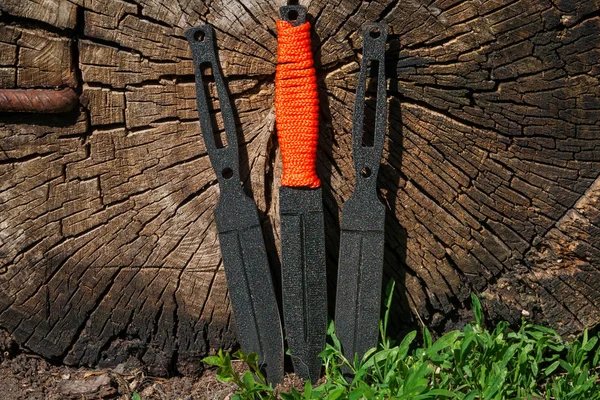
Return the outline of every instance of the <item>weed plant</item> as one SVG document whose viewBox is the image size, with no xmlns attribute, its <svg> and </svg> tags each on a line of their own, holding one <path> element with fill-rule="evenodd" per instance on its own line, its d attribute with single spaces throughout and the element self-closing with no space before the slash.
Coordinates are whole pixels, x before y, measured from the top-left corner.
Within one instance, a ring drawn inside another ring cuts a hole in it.
<svg viewBox="0 0 600 400">
<path fill-rule="evenodd" d="M 328 343 L 320 356 L 323 362 L 324 378 L 317 386 L 308 380 L 301 392 L 295 389 L 277 395 L 284 400 L 335 399 L 368 399 L 421 400 L 430 399 L 493 400 L 514 399 L 600 400 L 600 379 L 598 373 L 600 362 L 600 349 L 597 336 L 589 337 L 586 329 L 582 337 L 570 343 L 566 342 L 552 329 L 531 324 L 523 319 L 519 330 L 510 330 L 507 322 L 500 322 L 493 330 L 485 329 L 480 300 L 472 294 L 472 305 L 475 319 L 461 331 L 455 330 L 447 333 L 435 341 L 425 326 L 422 331 L 422 347 L 414 346 L 417 331 L 408 333 L 398 345 L 386 335 L 393 289 L 393 283 L 388 289 L 385 314 L 380 324 L 381 339 L 378 347 L 368 351 L 362 359 L 347 360 L 344 356 L 332 322 L 328 329 Z M 278 398 L 260 371 L 256 354 L 247 355 L 239 350 L 232 355 L 222 351 L 203 360 L 206 364 L 218 367 L 217 378 L 224 382 L 234 382 L 239 388 L 232 400 L 268 400 Z M 232 366 L 232 359 L 243 360 L 249 369 L 239 376 Z M 352 371 L 352 379 L 347 379 L 347 372 Z"/>
</svg>

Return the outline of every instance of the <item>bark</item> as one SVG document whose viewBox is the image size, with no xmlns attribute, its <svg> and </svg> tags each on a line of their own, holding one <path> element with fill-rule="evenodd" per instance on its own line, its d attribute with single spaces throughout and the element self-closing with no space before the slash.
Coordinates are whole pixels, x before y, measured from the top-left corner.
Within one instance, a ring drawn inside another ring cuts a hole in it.
<svg viewBox="0 0 600 400">
<path fill-rule="evenodd" d="M 244 182 L 261 210 L 275 272 L 278 267 L 278 182 L 282 171 L 275 133 L 273 103 L 278 3 L 268 1 L 64 0 L 3 0 L 0 18 L 0 88 L 76 88 L 82 104 L 74 111 L 60 116 L 0 114 L 0 325 L 22 346 L 49 359 L 75 365 L 113 365 L 131 358 L 145 364 L 152 374 L 193 373 L 211 348 L 234 346 L 235 335 L 212 211 L 220 193 L 201 138 L 195 101 L 193 68 L 184 30 L 207 22 L 215 25 L 223 69 L 238 115 Z M 351 122 L 361 49 L 360 26 L 368 20 L 388 22 L 390 34 L 386 62 L 388 84 L 389 126 L 379 183 L 382 198 L 387 206 L 385 274 L 398 282 L 392 322 L 399 333 L 425 325 L 440 333 L 470 320 L 470 292 L 481 294 L 489 319 L 518 322 L 522 315 L 557 328 L 562 335 L 573 335 L 600 323 L 600 213 L 600 89 L 600 1 L 489 0 L 315 1 L 306 4 L 314 22 L 314 43 L 323 116 L 318 170 L 324 182 L 330 291 L 334 295 L 340 206 L 352 192 Z"/>
</svg>

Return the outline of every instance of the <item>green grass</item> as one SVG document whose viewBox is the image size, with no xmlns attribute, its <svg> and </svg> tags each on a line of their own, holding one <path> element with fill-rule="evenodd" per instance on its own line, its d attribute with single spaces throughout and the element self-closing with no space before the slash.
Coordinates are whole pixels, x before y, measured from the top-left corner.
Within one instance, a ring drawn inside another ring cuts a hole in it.
<svg viewBox="0 0 600 400">
<path fill-rule="evenodd" d="M 461 399 L 465 400 L 486 399 L 571 399 L 600 400 L 600 379 L 597 371 L 600 364 L 600 347 L 596 336 L 589 338 L 587 330 L 580 339 L 567 343 L 552 329 L 523 322 L 519 330 L 511 330 L 506 322 L 500 322 L 492 331 L 484 327 L 481 306 L 477 297 L 473 295 L 472 300 L 475 319 L 461 331 L 450 331 L 434 342 L 426 327 L 422 332 L 422 347 L 415 348 L 416 331 L 410 332 L 397 346 L 385 335 L 391 297 L 388 293 L 386 313 L 380 325 L 381 341 L 377 349 L 370 350 L 362 360 L 346 360 L 342 354 L 340 344 L 335 334 L 334 325 L 329 324 L 327 348 L 320 354 L 324 368 L 324 382 L 314 387 L 308 381 L 302 392 L 292 389 L 290 393 L 278 393 L 285 400 L 318 399 L 412 399 Z M 217 376 L 221 381 L 235 382 L 239 388 L 232 399 L 275 399 L 276 395 L 259 371 L 257 355 L 246 355 L 239 351 L 232 358 L 245 361 L 250 369 L 239 376 L 231 366 L 232 356 L 221 351 L 218 355 L 205 358 L 204 363 L 218 367 Z M 356 374 L 350 383 L 343 377 L 342 368 L 349 368 Z"/>
</svg>

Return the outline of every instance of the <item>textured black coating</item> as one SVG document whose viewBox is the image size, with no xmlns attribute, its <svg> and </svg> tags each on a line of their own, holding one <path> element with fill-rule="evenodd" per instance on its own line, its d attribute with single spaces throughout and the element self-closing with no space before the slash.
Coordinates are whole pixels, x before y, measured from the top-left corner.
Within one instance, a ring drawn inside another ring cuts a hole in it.
<svg viewBox="0 0 600 400">
<path fill-rule="evenodd" d="M 321 189 L 306 189 L 281 186 L 279 193 L 281 231 L 282 273 L 284 317 L 288 344 L 295 373 L 301 377 L 314 383 L 320 378 L 321 364 L 318 354 L 324 349 L 327 326 L 327 291 L 323 209 Z"/>
<path fill-rule="evenodd" d="M 320 378 L 321 364 L 318 354 L 324 349 L 327 326 L 327 295 L 326 264 L 322 194 L 321 189 L 290 188 L 281 186 L 279 193 L 281 234 L 283 302 L 284 318 L 287 340 L 295 373 L 301 377 L 314 383 Z M 306 23 L 307 11 L 305 7 L 297 5 L 280 7 L 280 18 L 296 26 Z"/>
<path fill-rule="evenodd" d="M 378 198 L 376 184 L 386 130 L 387 110 L 385 68 L 385 50 L 387 35 L 387 26 L 381 23 L 368 23 L 363 25 L 363 55 L 356 95 L 352 131 L 354 165 L 356 180 L 353 195 L 343 204 L 336 300 L 335 325 L 345 356 L 350 360 L 354 359 L 355 353 L 361 359 L 365 352 L 377 344 L 381 293 L 384 244 L 385 207 Z M 372 147 L 363 145 L 363 124 L 365 112 L 365 95 L 369 60 L 378 61 L 376 103 L 375 107 L 374 138 Z"/>
<path fill-rule="evenodd" d="M 220 198 L 214 213 L 219 235 L 222 257 L 239 341 L 244 351 L 257 353 L 268 380 L 275 385 L 283 380 L 283 344 L 281 322 L 259 218 L 256 205 L 244 192 L 240 182 L 236 125 L 226 86 L 223 80 L 218 55 L 215 49 L 214 29 L 209 24 L 186 30 L 186 36 L 191 47 L 195 68 L 197 99 L 202 134 L 209 157 L 218 179 L 220 191 Z M 200 65 L 205 63 L 210 64 L 214 78 L 225 128 L 227 143 L 225 147 L 219 148 L 216 143 Z"/>
<path fill-rule="evenodd" d="M 289 5 L 280 7 L 280 18 L 288 22 L 294 26 L 298 26 L 304 24 L 306 21 L 307 10 L 304 6 L 298 5 Z M 290 14 L 296 13 L 296 19 L 290 19 Z"/>
</svg>

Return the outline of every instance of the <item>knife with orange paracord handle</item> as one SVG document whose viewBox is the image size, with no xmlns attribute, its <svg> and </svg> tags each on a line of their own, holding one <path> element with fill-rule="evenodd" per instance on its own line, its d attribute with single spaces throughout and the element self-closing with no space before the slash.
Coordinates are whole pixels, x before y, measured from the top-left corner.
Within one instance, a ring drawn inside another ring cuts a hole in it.
<svg viewBox="0 0 600 400">
<path fill-rule="evenodd" d="M 288 345 L 296 375 L 315 383 L 320 377 L 321 363 L 318 354 L 324 349 L 327 325 L 326 263 L 322 198 L 319 178 L 316 173 L 316 162 L 319 128 L 319 107 L 316 76 L 311 47 L 310 24 L 306 19 L 306 7 L 293 5 L 280 8 L 281 19 L 277 21 L 278 39 L 278 55 L 275 86 L 275 104 L 277 133 L 283 162 L 283 173 L 279 193 L 281 237 L 283 312 Z"/>
</svg>

